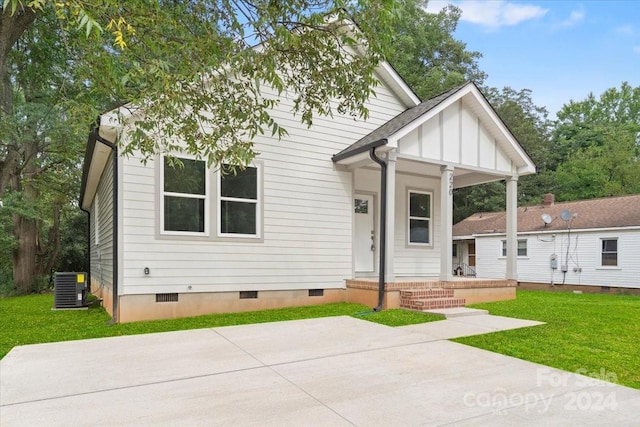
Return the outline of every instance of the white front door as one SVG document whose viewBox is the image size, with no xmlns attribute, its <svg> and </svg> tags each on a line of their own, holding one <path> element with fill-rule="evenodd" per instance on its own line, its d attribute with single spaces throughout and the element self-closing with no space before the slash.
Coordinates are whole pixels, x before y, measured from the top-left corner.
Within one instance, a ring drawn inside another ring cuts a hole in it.
<svg viewBox="0 0 640 427">
<path fill-rule="evenodd" d="M 354 252 L 355 272 L 374 272 L 374 259 L 376 246 L 374 226 L 374 197 L 371 195 L 362 195 L 356 194 L 354 198 L 355 231 Z"/>
</svg>

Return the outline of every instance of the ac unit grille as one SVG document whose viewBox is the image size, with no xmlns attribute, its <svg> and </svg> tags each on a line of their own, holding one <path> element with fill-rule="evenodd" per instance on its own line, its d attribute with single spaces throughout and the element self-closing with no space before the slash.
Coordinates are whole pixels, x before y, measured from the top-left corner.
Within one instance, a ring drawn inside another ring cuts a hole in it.
<svg viewBox="0 0 640 427">
<path fill-rule="evenodd" d="M 68 272 L 55 273 L 54 284 L 54 305 L 56 309 L 73 308 L 80 308 L 86 306 L 86 292 L 87 288 L 86 283 L 86 273 Z"/>
</svg>

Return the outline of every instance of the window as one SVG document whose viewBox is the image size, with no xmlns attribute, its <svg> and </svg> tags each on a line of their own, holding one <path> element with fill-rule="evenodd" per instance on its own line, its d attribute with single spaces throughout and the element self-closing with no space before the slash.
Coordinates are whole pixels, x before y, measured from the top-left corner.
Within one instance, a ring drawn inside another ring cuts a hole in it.
<svg viewBox="0 0 640 427">
<path fill-rule="evenodd" d="M 409 191 L 408 196 L 408 244 L 431 244 L 431 239 L 430 235 L 431 229 L 431 194 L 423 192 Z"/>
<path fill-rule="evenodd" d="M 258 167 L 248 167 L 244 170 L 237 169 L 234 174 L 225 164 L 222 168 L 222 173 L 217 174 L 219 178 L 218 205 L 218 231 L 220 236 L 249 237 L 259 237 L 259 200 L 258 196 L 259 180 Z"/>
<path fill-rule="evenodd" d="M 458 256 L 457 253 L 457 248 L 458 246 L 455 242 L 452 246 L 452 257 L 456 258 Z"/>
<path fill-rule="evenodd" d="M 526 257 L 527 255 L 527 241 L 528 240 L 524 239 L 522 240 L 518 240 L 517 243 L 517 256 L 520 257 Z M 506 241 L 507 240 L 502 240 L 502 256 L 505 257 L 507 256 Z"/>
<path fill-rule="evenodd" d="M 162 225 L 162 232 L 168 234 L 186 234 L 191 233 L 206 234 L 208 230 L 208 209 L 207 196 L 208 190 L 207 169 L 204 161 L 185 158 L 180 158 L 182 165 L 173 165 L 169 158 L 163 156 L 163 166 L 161 174 L 161 181 L 162 195 L 161 199 Z"/>
<path fill-rule="evenodd" d="M 617 239 L 602 239 L 601 261 L 601 266 L 618 266 L 618 250 Z"/>
</svg>

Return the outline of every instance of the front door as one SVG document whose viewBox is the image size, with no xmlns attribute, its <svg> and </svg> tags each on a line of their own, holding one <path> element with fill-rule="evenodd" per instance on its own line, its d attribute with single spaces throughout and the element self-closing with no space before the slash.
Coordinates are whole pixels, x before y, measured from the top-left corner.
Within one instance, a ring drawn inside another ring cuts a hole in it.
<svg viewBox="0 0 640 427">
<path fill-rule="evenodd" d="M 356 194 L 354 198 L 355 234 L 354 249 L 354 266 L 356 272 L 374 272 L 375 243 L 374 218 L 374 197 L 371 195 L 360 195 Z"/>
<path fill-rule="evenodd" d="M 468 246 L 468 263 L 470 267 L 475 267 L 476 265 L 476 255 L 475 240 L 473 243 L 469 243 Z"/>
</svg>

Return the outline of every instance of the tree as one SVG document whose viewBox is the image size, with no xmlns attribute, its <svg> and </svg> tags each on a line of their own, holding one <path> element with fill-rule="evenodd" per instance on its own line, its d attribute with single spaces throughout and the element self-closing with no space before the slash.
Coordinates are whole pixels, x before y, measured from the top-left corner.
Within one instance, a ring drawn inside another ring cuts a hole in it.
<svg viewBox="0 0 640 427">
<path fill-rule="evenodd" d="M 477 62 L 481 56 L 479 52 L 467 51 L 464 43 L 454 38 L 454 33 L 461 15 L 460 9 L 450 5 L 436 14 L 426 12 L 427 0 L 402 0 L 393 40 L 395 48 L 389 55 L 389 60 L 420 98 L 428 99 L 467 81 L 472 81 L 481 86 L 487 75 L 480 70 Z"/>
<path fill-rule="evenodd" d="M 50 190 L 50 181 L 77 174 L 82 138 L 101 111 L 122 105 L 120 119 L 133 124 L 120 140 L 123 153 L 139 152 L 145 158 L 180 148 L 212 164 L 246 165 L 255 155 L 252 139 L 265 131 L 282 137 L 286 132 L 269 112 L 285 95 L 293 101 L 292 111 L 310 126 L 315 115 L 347 114 L 356 118 L 368 115 L 364 103 L 375 89 L 374 69 L 386 53 L 397 8 L 394 1 L 290 0 L 285 1 L 147 0 L 71 0 L 67 2 L 3 0 L 0 34 L 0 199 L 11 201 L 12 224 L 3 224 L 13 235 L 13 278 L 20 293 L 31 290 L 35 275 L 47 271 L 59 245 L 59 223 L 57 213 L 77 188 L 66 186 L 61 194 Z M 348 20 L 347 3 L 362 18 L 357 29 Z M 52 236 L 51 245 L 43 243 L 44 234 Z"/>
<path fill-rule="evenodd" d="M 554 142 L 562 162 L 557 168 L 556 179 L 560 200 L 571 200 L 639 193 L 640 189 L 640 87 L 632 87 L 624 81 L 619 89 L 615 88 L 608 89 L 597 99 L 592 93 L 583 101 L 566 103 L 558 114 L 558 121 L 555 131 Z"/>
</svg>

